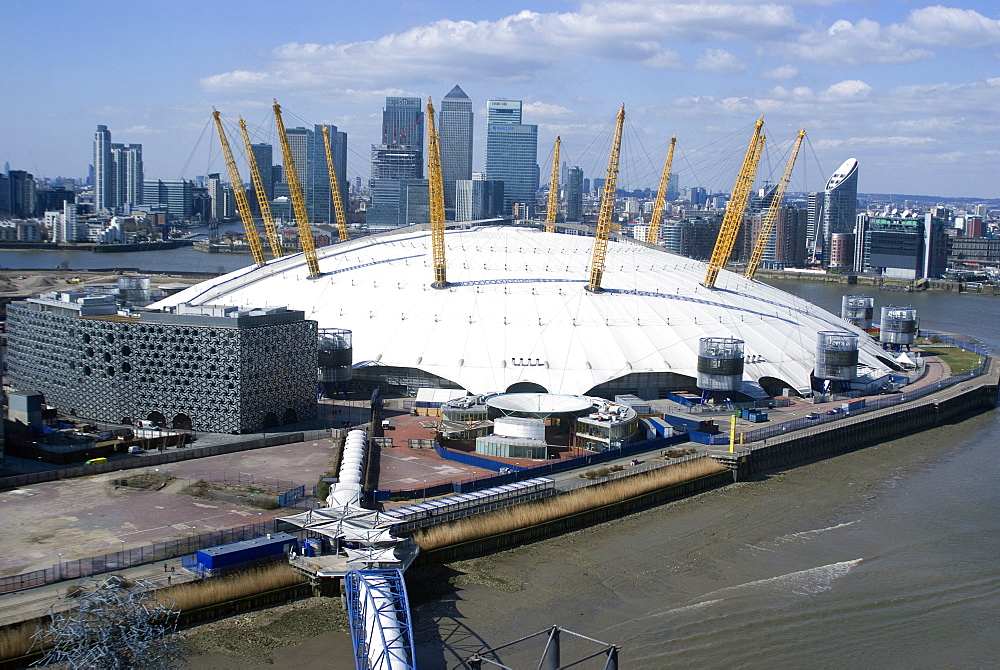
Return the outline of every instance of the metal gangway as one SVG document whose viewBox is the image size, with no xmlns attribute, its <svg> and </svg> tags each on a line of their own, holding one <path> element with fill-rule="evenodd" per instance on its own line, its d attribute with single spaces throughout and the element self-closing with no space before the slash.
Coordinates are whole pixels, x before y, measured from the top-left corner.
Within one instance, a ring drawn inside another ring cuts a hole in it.
<svg viewBox="0 0 1000 670">
<path fill-rule="evenodd" d="M 345 593 L 357 670 L 411 670 L 416 668 L 413 633 L 408 601 L 402 570 L 352 570 L 344 576 Z"/>
</svg>

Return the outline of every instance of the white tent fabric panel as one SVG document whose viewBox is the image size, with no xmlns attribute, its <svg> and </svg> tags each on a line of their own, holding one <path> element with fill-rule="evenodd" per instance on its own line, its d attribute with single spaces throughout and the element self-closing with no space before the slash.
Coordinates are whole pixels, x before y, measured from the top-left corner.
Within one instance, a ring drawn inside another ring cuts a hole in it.
<svg viewBox="0 0 1000 670">
<path fill-rule="evenodd" d="M 551 393 L 584 394 L 594 386 L 633 372 L 672 372 L 695 378 L 698 340 L 702 337 L 737 337 L 745 341 L 745 353 L 755 360 L 744 368 L 747 382 L 773 376 L 799 388 L 809 388 L 817 333 L 826 329 L 863 333 L 836 316 L 788 293 L 726 271 L 720 272 L 714 291 L 702 287 L 706 264 L 638 244 L 611 242 L 600 294 L 585 292 L 593 238 L 549 233 L 517 226 L 449 230 L 445 236 L 450 289 L 432 290 L 430 233 L 415 227 L 318 248 L 322 279 L 309 281 L 304 257 L 298 254 L 240 270 L 184 290 L 154 305 L 157 309 L 182 302 L 241 306 L 282 305 L 301 310 L 321 326 L 352 329 L 355 363 L 420 369 L 453 381 L 473 393 L 495 392 L 518 382 L 536 382 Z M 887 373 L 878 345 L 863 337 L 859 363 Z"/>
</svg>

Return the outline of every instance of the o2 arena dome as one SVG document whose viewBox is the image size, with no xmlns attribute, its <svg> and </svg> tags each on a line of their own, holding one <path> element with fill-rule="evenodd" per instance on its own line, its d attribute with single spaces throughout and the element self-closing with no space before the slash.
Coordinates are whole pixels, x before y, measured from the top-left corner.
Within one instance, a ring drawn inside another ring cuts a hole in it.
<svg viewBox="0 0 1000 670">
<path fill-rule="evenodd" d="M 668 390 L 695 389 L 701 338 L 736 338 L 744 342 L 743 393 L 778 395 L 786 389 L 812 389 L 818 332 L 843 331 L 859 334 L 859 382 L 872 381 L 887 374 L 891 365 L 879 347 L 854 326 L 800 298 L 724 270 L 719 273 L 714 291 L 703 287 L 707 264 L 634 242 L 614 239 L 609 243 L 600 294 L 586 291 L 594 239 L 515 226 L 454 227 L 445 232 L 448 289 L 433 289 L 431 234 L 427 225 L 413 226 L 317 249 L 321 277 L 311 280 L 303 253 L 243 269 L 193 286 L 151 306 L 160 310 L 180 303 L 229 305 L 241 307 L 282 306 L 303 311 L 321 327 L 353 330 L 354 378 L 414 389 L 418 386 L 461 388 L 473 393 L 528 391 L 609 397 L 628 393 L 647 398 L 665 397 Z"/>
</svg>

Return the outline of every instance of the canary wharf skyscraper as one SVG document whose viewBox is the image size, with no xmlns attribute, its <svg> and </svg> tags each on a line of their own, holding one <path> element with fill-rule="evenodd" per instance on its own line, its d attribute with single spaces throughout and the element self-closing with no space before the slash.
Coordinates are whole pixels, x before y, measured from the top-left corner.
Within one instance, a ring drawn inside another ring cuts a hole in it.
<svg viewBox="0 0 1000 670">
<path fill-rule="evenodd" d="M 473 137 L 474 114 L 471 100 L 457 84 L 441 101 L 438 126 L 439 130 L 445 209 L 454 209 L 455 203 L 456 181 L 472 179 Z"/>
<path fill-rule="evenodd" d="M 487 180 L 495 180 L 504 182 L 504 213 L 512 214 L 515 202 L 529 207 L 535 205 L 535 193 L 537 185 L 537 125 L 522 124 L 522 101 L 497 99 L 487 101 L 487 140 L 485 169 Z"/>
</svg>

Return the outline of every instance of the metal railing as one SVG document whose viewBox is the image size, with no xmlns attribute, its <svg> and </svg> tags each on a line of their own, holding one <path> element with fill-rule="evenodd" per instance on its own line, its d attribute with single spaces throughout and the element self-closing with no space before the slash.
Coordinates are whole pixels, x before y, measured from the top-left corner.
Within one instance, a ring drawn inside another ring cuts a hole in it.
<svg viewBox="0 0 1000 670">
<path fill-rule="evenodd" d="M 46 569 L 0 578 L 0 594 L 88 576 L 116 571 L 132 567 L 180 557 L 204 548 L 250 539 L 278 532 L 279 525 L 288 525 L 273 519 L 229 529 L 200 534 L 184 538 L 111 552 L 96 556 L 60 562 Z M 285 530 L 294 535 L 295 531 Z"/>
</svg>

